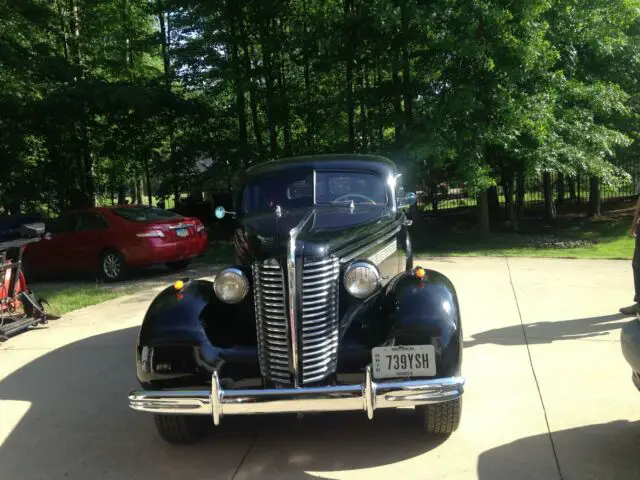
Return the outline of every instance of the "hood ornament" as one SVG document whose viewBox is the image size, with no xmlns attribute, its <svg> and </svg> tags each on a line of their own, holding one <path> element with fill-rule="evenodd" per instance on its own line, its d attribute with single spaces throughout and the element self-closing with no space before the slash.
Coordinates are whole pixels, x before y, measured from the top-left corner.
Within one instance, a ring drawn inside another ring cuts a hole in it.
<svg viewBox="0 0 640 480">
<path fill-rule="evenodd" d="M 280 205 L 276 205 L 275 210 L 275 214 L 277 218 L 281 218 L 282 216 L 282 209 Z"/>
<path fill-rule="evenodd" d="M 350 213 L 353 213 L 355 209 L 355 204 L 353 200 L 351 200 L 349 207 Z"/>
</svg>

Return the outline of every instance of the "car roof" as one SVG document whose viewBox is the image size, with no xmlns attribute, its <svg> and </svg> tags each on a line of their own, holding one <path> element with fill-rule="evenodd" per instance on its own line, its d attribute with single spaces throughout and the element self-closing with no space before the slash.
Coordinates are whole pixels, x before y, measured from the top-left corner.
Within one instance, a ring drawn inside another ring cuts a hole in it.
<svg viewBox="0 0 640 480">
<path fill-rule="evenodd" d="M 325 154 L 321 155 L 313 155 L 281 158 L 261 163 L 248 168 L 244 173 L 243 177 L 254 177 L 266 174 L 300 168 L 317 169 L 339 169 L 372 170 L 383 175 L 388 174 L 393 174 L 397 172 L 397 167 L 391 160 L 385 157 L 377 155 L 353 154 Z"/>
</svg>

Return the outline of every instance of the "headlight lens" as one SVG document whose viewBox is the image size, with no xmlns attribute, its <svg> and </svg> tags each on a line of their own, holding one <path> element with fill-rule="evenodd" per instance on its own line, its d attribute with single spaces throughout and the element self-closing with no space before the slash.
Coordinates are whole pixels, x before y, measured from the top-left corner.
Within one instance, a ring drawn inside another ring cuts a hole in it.
<svg viewBox="0 0 640 480">
<path fill-rule="evenodd" d="M 363 299 L 374 293 L 380 287 L 380 275 L 376 267 L 370 263 L 362 262 L 355 262 L 346 270 L 344 277 L 344 283 L 347 291 L 356 298 Z"/>
<path fill-rule="evenodd" d="M 218 298 L 224 302 L 231 304 L 239 302 L 246 296 L 249 288 L 249 283 L 242 271 L 236 268 L 228 268 L 219 273 L 216 277 L 214 283 L 214 291 Z"/>
</svg>

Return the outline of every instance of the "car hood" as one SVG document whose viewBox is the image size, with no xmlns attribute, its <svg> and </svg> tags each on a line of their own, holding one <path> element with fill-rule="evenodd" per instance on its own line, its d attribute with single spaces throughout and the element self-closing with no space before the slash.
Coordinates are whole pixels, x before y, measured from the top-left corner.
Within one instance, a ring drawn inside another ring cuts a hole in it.
<svg viewBox="0 0 640 480">
<path fill-rule="evenodd" d="M 303 243 L 305 256 L 317 256 L 321 257 L 332 254 L 342 254 L 346 250 L 379 233 L 387 230 L 395 224 L 395 215 L 389 207 L 356 205 L 352 212 L 348 207 L 338 206 L 320 206 L 284 211 L 281 217 L 272 212 L 264 214 L 249 216 L 240 219 L 234 237 L 238 262 L 244 264 L 272 257 L 280 257 L 287 254 L 291 229 L 299 228 L 297 239 Z"/>
</svg>

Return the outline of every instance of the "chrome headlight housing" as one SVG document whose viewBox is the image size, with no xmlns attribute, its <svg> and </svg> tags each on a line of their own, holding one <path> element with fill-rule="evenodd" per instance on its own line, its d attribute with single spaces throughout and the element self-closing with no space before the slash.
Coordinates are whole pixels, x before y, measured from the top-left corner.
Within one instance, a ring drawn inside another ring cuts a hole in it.
<svg viewBox="0 0 640 480">
<path fill-rule="evenodd" d="M 248 292 L 249 288 L 249 281 L 243 272 L 236 268 L 229 268 L 225 269 L 217 275 L 214 281 L 214 291 L 217 297 L 222 301 L 229 304 L 234 304 L 243 300 Z"/>
<path fill-rule="evenodd" d="M 348 293 L 359 299 L 367 298 L 377 291 L 380 286 L 380 274 L 378 270 L 373 264 L 366 262 L 355 262 L 346 269 L 344 276 L 344 286 Z"/>
</svg>

